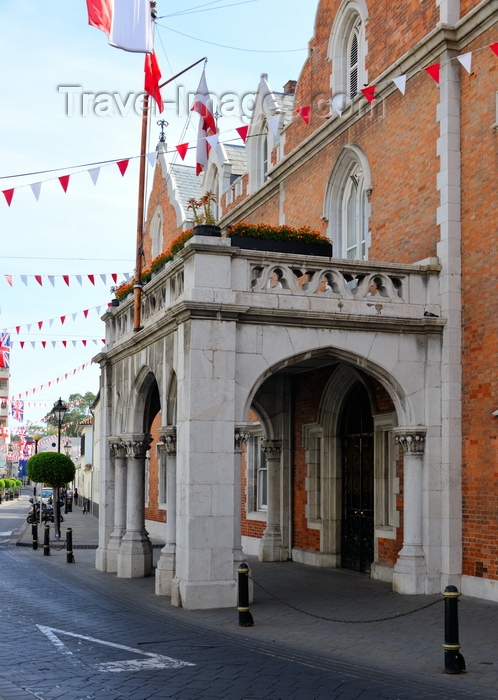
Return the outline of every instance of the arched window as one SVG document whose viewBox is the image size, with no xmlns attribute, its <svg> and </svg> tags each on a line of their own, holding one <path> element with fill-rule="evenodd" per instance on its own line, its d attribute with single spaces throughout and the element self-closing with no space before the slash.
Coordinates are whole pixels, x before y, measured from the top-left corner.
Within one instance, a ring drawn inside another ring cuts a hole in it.
<svg viewBox="0 0 498 700">
<path fill-rule="evenodd" d="M 153 259 L 159 255 L 162 251 L 163 237 L 163 216 L 160 207 L 158 207 L 153 216 L 150 228 L 151 242 L 151 258 Z"/>
<path fill-rule="evenodd" d="M 331 85 L 333 97 L 344 94 L 347 102 L 354 99 L 363 85 L 368 83 L 368 79 L 365 62 L 367 50 L 367 44 L 365 34 L 365 27 L 368 16 L 365 0 L 346 0 L 336 14 L 332 29 L 329 46 L 329 58 L 332 63 Z"/>
<path fill-rule="evenodd" d="M 362 150 L 357 145 L 351 145 L 343 150 L 334 167 L 327 190 L 324 208 L 324 218 L 329 221 L 328 234 L 332 240 L 335 257 L 359 260 L 366 260 L 368 256 L 369 237 L 368 224 L 370 209 L 368 197 L 372 187 L 368 162 Z"/>
<path fill-rule="evenodd" d="M 269 133 L 267 120 L 263 118 L 253 125 L 254 132 L 248 142 L 248 163 L 251 191 L 254 191 L 263 185 L 268 180 L 268 172 L 271 166 L 271 149 L 269 139 Z"/>
</svg>

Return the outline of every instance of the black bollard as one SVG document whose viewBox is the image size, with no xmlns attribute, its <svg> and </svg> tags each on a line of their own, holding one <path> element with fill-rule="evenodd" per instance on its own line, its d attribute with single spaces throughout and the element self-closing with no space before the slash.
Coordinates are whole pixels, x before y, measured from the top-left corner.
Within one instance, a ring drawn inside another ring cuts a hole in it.
<svg viewBox="0 0 498 700">
<path fill-rule="evenodd" d="M 245 563 L 241 563 L 237 569 L 238 575 L 238 599 L 239 625 L 245 627 L 254 626 L 253 618 L 250 612 L 249 603 L 249 566 Z"/>
<path fill-rule="evenodd" d="M 37 550 L 38 548 L 38 526 L 36 522 L 32 524 L 32 546 L 33 550 Z"/>
<path fill-rule="evenodd" d="M 44 556 L 50 556 L 50 527 L 47 523 L 45 526 L 44 535 L 44 546 L 43 544 L 44 552 Z"/>
<path fill-rule="evenodd" d="M 73 554 L 72 547 L 72 532 L 73 532 L 72 528 L 67 528 L 66 543 L 66 559 L 67 563 L 74 563 L 75 561 Z"/>
<path fill-rule="evenodd" d="M 445 641 L 443 645 L 445 666 L 444 673 L 451 674 L 457 674 L 466 673 L 465 661 L 460 652 L 458 617 L 458 599 L 460 594 L 455 586 L 450 585 L 445 588 L 443 595 L 445 602 Z"/>
</svg>

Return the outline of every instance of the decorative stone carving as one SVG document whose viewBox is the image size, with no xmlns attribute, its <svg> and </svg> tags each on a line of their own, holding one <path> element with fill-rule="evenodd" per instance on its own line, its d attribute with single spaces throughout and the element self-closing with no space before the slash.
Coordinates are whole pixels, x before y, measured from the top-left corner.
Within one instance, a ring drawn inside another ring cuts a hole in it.
<svg viewBox="0 0 498 700">
<path fill-rule="evenodd" d="M 425 442 L 426 430 L 419 428 L 402 428 L 394 431 L 396 442 L 401 445 L 404 455 L 420 455 L 424 453 L 425 447 Z"/>
<path fill-rule="evenodd" d="M 266 456 L 267 460 L 275 460 L 280 459 L 281 449 L 282 451 L 282 442 L 279 440 L 264 440 L 261 444 L 261 448 Z"/>
<path fill-rule="evenodd" d="M 115 459 L 119 459 L 123 460 L 127 457 L 127 452 L 126 447 L 119 436 L 112 436 L 108 438 L 108 441 L 112 455 Z"/>
<path fill-rule="evenodd" d="M 247 442 L 251 434 L 245 430 L 245 426 L 235 426 L 234 437 L 234 448 L 236 452 L 242 452 L 244 446 Z"/>
<path fill-rule="evenodd" d="M 176 450 L 177 436 L 176 426 L 170 426 L 165 428 L 161 428 L 159 431 L 159 438 L 160 442 L 157 447 L 160 448 L 170 455 L 176 454 Z"/>
<path fill-rule="evenodd" d="M 149 450 L 152 442 L 152 436 L 149 434 L 144 434 L 142 435 L 133 435 L 127 436 L 123 435 L 122 438 L 123 443 L 126 448 L 127 456 L 136 459 L 144 459 L 148 450 Z"/>
</svg>

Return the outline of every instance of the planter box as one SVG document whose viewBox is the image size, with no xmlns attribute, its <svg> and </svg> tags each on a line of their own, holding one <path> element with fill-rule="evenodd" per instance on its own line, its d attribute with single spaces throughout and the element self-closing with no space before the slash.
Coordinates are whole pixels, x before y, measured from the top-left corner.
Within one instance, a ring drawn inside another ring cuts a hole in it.
<svg viewBox="0 0 498 700">
<path fill-rule="evenodd" d="M 233 235 L 231 238 L 231 245 L 242 249 L 294 254 L 299 255 L 311 255 L 331 258 L 333 253 L 332 244 L 308 243 L 293 241 L 267 239 Z"/>
<path fill-rule="evenodd" d="M 194 234 L 197 235 L 212 236 L 217 237 L 221 237 L 221 229 L 219 226 L 208 224 L 203 224 L 194 226 Z"/>
</svg>

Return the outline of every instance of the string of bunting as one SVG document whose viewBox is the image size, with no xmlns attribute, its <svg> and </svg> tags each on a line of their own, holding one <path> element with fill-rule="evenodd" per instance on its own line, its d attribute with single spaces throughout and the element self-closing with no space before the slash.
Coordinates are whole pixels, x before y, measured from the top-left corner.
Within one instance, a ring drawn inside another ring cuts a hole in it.
<svg viewBox="0 0 498 700">
<path fill-rule="evenodd" d="M 84 364 L 65 373 L 56 378 L 46 382 L 38 387 L 33 388 L 24 392 L 17 394 L 19 400 L 37 392 L 58 384 L 63 381 L 68 379 L 74 376 L 78 372 L 82 371 L 88 368 L 92 364 L 92 361 L 89 361 Z M 14 395 L 11 399 L 14 400 Z"/>
<path fill-rule="evenodd" d="M 400 92 L 405 96 L 407 80 L 420 72 L 426 72 L 438 85 L 440 81 L 440 71 L 442 66 L 456 60 L 460 63 L 467 73 L 471 72 L 473 54 L 484 49 L 490 49 L 494 54 L 498 56 L 498 42 L 478 48 L 472 51 L 453 57 L 442 63 L 438 62 L 422 69 L 419 69 L 410 74 L 405 74 L 377 84 L 366 86 L 360 90 L 369 103 L 373 103 L 376 89 L 382 84 L 394 83 Z M 305 105 L 295 110 L 295 113 L 300 115 L 307 125 L 309 124 L 312 105 Z M 340 117 L 345 109 L 341 104 L 340 100 L 333 99 L 328 101 L 320 100 L 322 106 L 325 102 L 329 102 Z"/>
<path fill-rule="evenodd" d="M 56 348 L 56 346 L 61 345 L 66 349 L 71 343 L 72 347 L 76 347 L 78 343 L 82 343 L 85 348 L 90 342 L 98 346 L 99 342 L 105 344 L 105 339 L 80 339 L 76 340 L 65 340 L 55 341 L 53 340 L 49 341 L 45 340 L 29 341 L 11 341 L 11 347 L 17 346 L 21 349 L 30 346 L 34 349 L 38 346 L 41 346 L 44 350 L 48 347 Z"/>
<path fill-rule="evenodd" d="M 70 317 L 74 323 L 81 313 L 86 320 L 88 318 L 90 311 L 96 311 L 96 315 L 100 317 L 102 308 L 105 305 L 98 305 L 100 306 L 93 307 L 61 316 L 57 318 L 51 318 L 51 319 L 34 322 L 4 328 L 3 332 L 13 331 L 15 329 L 16 334 L 20 335 L 21 329 L 26 329 L 26 332 L 30 332 L 32 327 L 36 327 L 41 331 L 45 323 L 50 327 L 56 322 L 60 322 L 62 326 Z M 109 303 L 104 307 L 108 308 L 111 304 Z"/>
<path fill-rule="evenodd" d="M 69 287 L 71 284 L 71 278 L 74 278 L 79 285 L 83 287 L 83 281 L 88 280 L 94 287 L 96 283 L 100 281 L 104 284 L 108 283 L 109 276 L 116 285 L 120 275 L 124 277 L 124 281 L 128 281 L 132 275 L 127 272 L 121 273 L 113 273 L 74 275 L 65 274 L 61 275 L 29 275 L 23 274 L 19 275 L 7 274 L 2 274 L 9 286 L 13 287 L 15 278 L 19 278 L 26 287 L 29 281 L 35 281 L 39 286 L 43 286 L 44 280 L 48 281 L 51 286 L 55 287 L 57 281 L 64 284 Z"/>
</svg>

